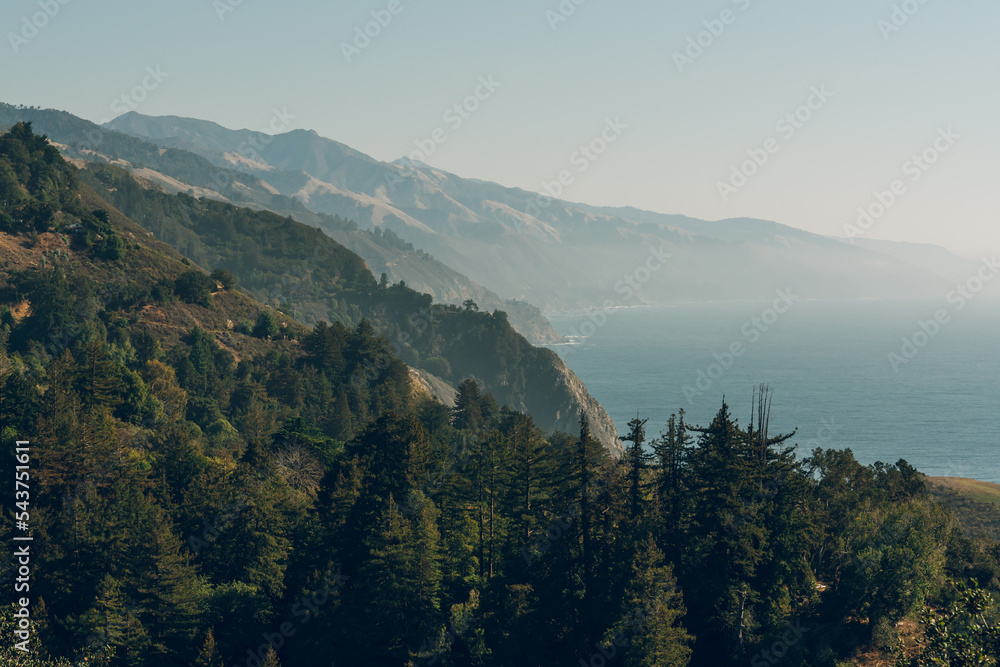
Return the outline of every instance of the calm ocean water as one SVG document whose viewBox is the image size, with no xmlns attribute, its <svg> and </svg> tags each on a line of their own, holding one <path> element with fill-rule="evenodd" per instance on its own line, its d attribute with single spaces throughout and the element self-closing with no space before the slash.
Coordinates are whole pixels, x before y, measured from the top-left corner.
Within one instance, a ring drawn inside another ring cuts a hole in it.
<svg viewBox="0 0 1000 667">
<path fill-rule="evenodd" d="M 771 433 L 799 431 L 795 439 L 801 456 L 816 447 L 851 448 L 862 463 L 907 461 L 929 475 L 969 477 L 1000 484 L 1000 302 L 982 297 L 959 310 L 943 299 L 931 302 L 797 302 L 783 314 L 768 312 L 769 304 L 707 304 L 621 309 L 609 312 L 604 326 L 587 325 L 587 315 L 552 316 L 553 324 L 563 335 L 590 334 L 577 344 L 553 346 L 608 411 L 622 435 L 636 412 L 648 420 L 647 437 L 659 435 L 669 415 L 684 407 L 692 424 L 708 425 L 724 398 L 743 426 L 749 420 L 752 388 L 764 381 L 774 390 Z M 926 323 L 942 308 L 950 319 L 931 336 L 921 333 L 920 321 Z M 894 369 L 887 355 L 893 352 L 909 362 Z M 726 356 L 735 342 L 742 344 L 743 353 L 731 360 Z M 904 336 L 916 344 L 904 351 Z"/>
</svg>

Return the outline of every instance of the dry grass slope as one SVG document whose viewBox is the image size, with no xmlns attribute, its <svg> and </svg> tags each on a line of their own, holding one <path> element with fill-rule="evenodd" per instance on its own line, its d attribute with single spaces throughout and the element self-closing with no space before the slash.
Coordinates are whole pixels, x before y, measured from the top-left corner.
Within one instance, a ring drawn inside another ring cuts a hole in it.
<svg viewBox="0 0 1000 667">
<path fill-rule="evenodd" d="M 927 480 L 932 486 L 943 487 L 962 494 L 978 502 L 995 504 L 1000 509 L 1000 485 L 971 479 L 947 477 L 928 477 Z"/>
</svg>

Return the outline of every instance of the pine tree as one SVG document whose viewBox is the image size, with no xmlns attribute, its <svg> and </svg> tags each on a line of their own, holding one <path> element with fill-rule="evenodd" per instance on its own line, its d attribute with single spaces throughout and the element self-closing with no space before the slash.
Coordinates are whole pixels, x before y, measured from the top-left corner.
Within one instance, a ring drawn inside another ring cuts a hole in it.
<svg viewBox="0 0 1000 667">
<path fill-rule="evenodd" d="M 48 387 L 42 399 L 42 408 L 38 418 L 38 467 L 35 474 L 40 494 L 51 502 L 56 502 L 68 496 L 76 486 L 81 470 L 80 454 L 83 450 L 81 425 L 78 417 L 82 410 L 79 397 L 73 385 L 77 368 L 74 360 L 67 350 L 49 366 L 48 373 Z"/>
<path fill-rule="evenodd" d="M 693 510 L 690 493 L 690 462 L 693 450 L 693 440 L 685 420 L 685 413 L 683 409 L 670 417 L 667 424 L 667 431 L 652 444 L 656 457 L 656 480 L 657 510 L 659 525 L 663 527 L 665 544 L 663 548 L 671 562 L 680 562 L 681 543 L 684 539 L 687 523 Z"/>
<path fill-rule="evenodd" d="M 739 659 L 746 639 L 747 609 L 755 604 L 758 593 L 749 587 L 761 558 L 762 542 L 765 537 L 761 526 L 754 520 L 748 503 L 757 491 L 760 480 L 744 433 L 732 418 L 727 403 L 724 403 L 709 427 L 697 430 L 701 436 L 693 457 L 693 475 L 696 486 L 698 518 L 689 535 L 689 547 L 685 559 L 685 581 L 692 582 L 689 602 L 699 623 L 693 630 L 703 648 L 702 653 L 717 661 Z"/>
<path fill-rule="evenodd" d="M 80 639 L 89 642 L 88 638 L 92 638 L 102 646 L 119 646 L 123 644 L 129 620 L 129 612 L 126 607 L 126 601 L 119 582 L 109 575 L 105 574 L 97 586 L 95 597 L 89 609 L 78 617 L 71 620 L 69 624 Z"/>
<path fill-rule="evenodd" d="M 430 445 L 426 432 L 414 415 L 401 415 L 391 411 L 383 414 L 349 445 L 347 451 L 348 456 L 356 456 L 365 474 L 365 486 L 363 494 L 371 504 L 384 504 L 390 495 L 399 498 L 408 498 L 411 491 L 423 487 L 428 483 L 429 473 Z"/>
<path fill-rule="evenodd" d="M 592 464 L 588 449 L 592 440 L 589 423 L 586 414 L 581 410 L 580 417 L 580 434 L 577 459 L 579 471 L 581 522 L 581 558 L 585 595 L 585 601 L 592 590 L 592 582 L 594 574 L 593 557 L 591 543 L 591 512 L 590 507 Z"/>
<path fill-rule="evenodd" d="M 612 476 L 605 474 L 598 478 L 604 448 L 591 435 L 589 421 L 585 413 L 581 410 L 580 419 L 580 437 L 577 444 L 575 480 L 578 485 L 578 491 L 580 518 L 579 523 L 580 541 L 579 564 L 582 583 L 582 596 L 581 627 L 586 634 L 597 620 L 597 580 L 598 545 L 595 539 L 595 520 L 598 504 L 609 500 L 608 492 L 613 484 L 608 484 Z M 611 538 L 610 532 L 607 537 Z"/>
<path fill-rule="evenodd" d="M 681 623 L 686 612 L 670 566 L 665 561 L 662 553 L 657 548 L 653 539 L 649 539 L 632 561 L 630 581 L 623 600 L 621 616 L 605 636 L 602 648 L 613 656 L 620 649 L 620 664 L 624 667 L 684 667 L 690 663 L 692 638 Z"/>
<path fill-rule="evenodd" d="M 153 518 L 156 522 L 147 538 L 149 542 L 150 560 L 148 569 L 138 581 L 138 594 L 143 596 L 142 603 L 153 643 L 153 654 L 163 658 L 189 655 L 191 641 L 196 637 L 204 602 L 208 591 L 181 549 L 181 542 L 170 530 L 162 513 L 156 513 Z"/>
<path fill-rule="evenodd" d="M 795 496 L 779 491 L 780 485 L 791 482 L 795 476 L 792 450 L 779 448 L 791 435 L 770 436 L 767 432 L 767 393 L 755 394 L 755 414 L 748 429 L 741 429 L 732 417 L 725 402 L 709 427 L 695 430 L 701 434 L 698 447 L 692 454 L 692 477 L 696 495 L 697 515 L 689 530 L 684 580 L 692 583 L 690 602 L 700 623 L 693 630 L 706 654 L 717 660 L 739 658 L 767 626 L 776 622 L 780 614 L 770 606 L 769 598 L 781 599 L 790 585 L 801 586 L 804 580 L 800 572 L 801 556 L 795 555 L 795 537 L 804 535 L 793 524 L 802 525 L 801 512 L 795 512 Z M 780 550 L 782 566 L 771 559 Z M 789 530 L 775 543 L 776 532 Z"/>
<path fill-rule="evenodd" d="M 338 392 L 329 423 L 329 432 L 334 437 L 343 441 L 350 441 L 356 433 L 355 422 L 346 393 L 342 387 Z"/>
<path fill-rule="evenodd" d="M 478 383 L 472 379 L 466 379 L 459 386 L 455 401 L 454 416 L 453 421 L 455 428 L 477 433 L 484 427 L 484 420 L 482 412 L 483 400 Z"/>
<path fill-rule="evenodd" d="M 554 483 L 554 468 L 544 435 L 529 416 L 518 413 L 511 413 L 508 418 L 510 423 L 503 428 L 510 433 L 512 456 L 512 489 L 509 512 L 515 518 L 517 527 L 516 538 L 521 545 L 529 544 L 535 532 L 540 529 L 542 503 L 549 498 L 548 487 Z"/>
<path fill-rule="evenodd" d="M 98 405 L 113 408 L 121 402 L 118 387 L 121 379 L 119 370 L 115 362 L 108 353 L 105 343 L 95 337 L 83 347 L 78 358 L 78 375 L 77 384 L 79 393 L 86 405 Z"/>
<path fill-rule="evenodd" d="M 417 490 L 407 504 L 412 510 L 405 518 L 392 497 L 365 537 L 364 544 L 367 554 L 354 579 L 358 585 L 345 588 L 345 607 L 354 610 L 349 618 L 344 618 L 344 664 L 401 665 L 426 642 L 430 641 L 441 622 L 440 587 L 439 536 L 436 525 L 436 508 Z"/>
<path fill-rule="evenodd" d="M 638 416 L 628 424 L 629 432 L 623 440 L 632 443 L 626 451 L 625 458 L 628 471 L 629 489 L 629 517 L 634 526 L 638 525 L 643 513 L 643 483 L 644 471 L 648 462 L 651 458 L 643 449 L 645 438 L 645 425 L 649 419 L 641 420 Z"/>
<path fill-rule="evenodd" d="M 213 630 L 209 629 L 204 642 L 193 664 L 193 667 L 223 667 L 222 658 L 218 655 Z"/>
<path fill-rule="evenodd" d="M 254 467 L 244 460 L 237 466 L 226 506 L 220 513 L 221 528 L 210 548 L 202 551 L 200 558 L 203 570 L 216 581 L 240 581 L 257 589 L 273 602 L 277 602 L 281 597 L 291 549 L 289 522 L 295 506 L 289 499 L 288 488 L 269 467 Z"/>
</svg>

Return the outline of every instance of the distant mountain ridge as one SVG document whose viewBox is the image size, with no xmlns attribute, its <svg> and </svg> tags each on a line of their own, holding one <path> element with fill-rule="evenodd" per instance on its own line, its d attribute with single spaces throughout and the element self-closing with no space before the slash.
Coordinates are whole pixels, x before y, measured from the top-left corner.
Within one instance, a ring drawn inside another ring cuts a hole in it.
<svg viewBox="0 0 1000 667">
<path fill-rule="evenodd" d="M 247 173 L 214 165 L 205 157 L 183 149 L 166 149 L 141 139 L 109 130 L 63 111 L 18 107 L 0 103 L 0 130 L 22 120 L 31 121 L 39 132 L 45 133 L 68 158 L 80 161 L 105 162 L 128 168 L 138 176 L 171 193 L 183 192 L 198 197 L 206 197 L 246 207 L 269 210 L 323 230 L 336 240 L 361 256 L 376 276 L 385 273 L 392 282 L 404 281 L 416 290 L 430 294 L 437 302 L 460 305 L 471 298 L 484 310 L 505 310 L 512 326 L 535 344 L 557 343 L 563 340 L 535 307 L 523 302 L 504 299 L 424 252 L 379 229 L 371 231 L 360 229 L 351 221 L 311 211 L 298 200 L 283 195 L 273 186 Z M 251 142 L 249 130 L 237 138 L 249 149 L 266 141 L 266 134 Z"/>
<path fill-rule="evenodd" d="M 519 189 L 462 177 L 407 160 L 387 164 L 311 131 L 300 130 L 271 136 L 244 130 L 229 130 L 212 122 L 176 117 L 150 117 L 130 112 L 108 123 L 106 127 L 168 147 L 196 152 L 215 164 L 251 174 L 314 211 L 351 218 L 363 226 L 387 228 L 505 298 L 518 298 L 551 310 L 630 305 L 638 303 L 713 300 L 753 300 L 770 298 L 776 289 L 791 288 L 804 299 L 907 298 L 939 293 L 948 284 L 940 271 L 920 267 L 916 254 L 891 244 L 859 243 L 852 245 L 773 222 L 740 218 L 713 222 L 628 208 L 598 207 L 552 199 Z M 669 258 L 653 272 L 646 268 L 652 257 Z"/>
</svg>

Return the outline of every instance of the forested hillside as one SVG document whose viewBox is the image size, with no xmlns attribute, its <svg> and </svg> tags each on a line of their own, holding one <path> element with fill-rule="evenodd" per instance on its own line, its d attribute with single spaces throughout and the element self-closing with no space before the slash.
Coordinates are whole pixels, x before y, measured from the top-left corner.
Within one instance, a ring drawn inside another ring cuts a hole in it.
<svg viewBox="0 0 1000 667">
<path fill-rule="evenodd" d="M 362 229 L 353 221 L 310 211 L 297 199 L 284 196 L 258 178 L 223 166 L 217 166 L 201 156 L 183 149 L 161 149 L 153 143 L 107 129 L 63 111 L 21 107 L 0 103 L 0 131 L 21 121 L 33 122 L 36 129 L 47 134 L 69 158 L 122 166 L 173 193 L 180 192 L 252 208 L 263 208 L 323 230 L 333 238 L 363 258 L 377 275 L 385 272 L 394 282 L 405 281 L 418 291 L 433 294 L 437 302 L 456 305 L 473 298 L 484 309 L 506 311 L 514 328 L 537 344 L 557 343 L 562 340 L 538 309 L 522 301 L 505 300 L 401 239 L 388 229 Z"/>
<path fill-rule="evenodd" d="M 345 320 L 306 326 L 242 293 L 233 274 L 256 248 L 259 274 L 242 277 L 249 291 L 270 290 L 283 257 L 301 243 L 320 243 L 281 222 L 186 198 L 141 200 L 164 208 L 159 221 L 187 237 L 214 270 L 210 277 L 96 196 L 43 138 L 20 124 L 0 140 L 0 474 L 14 479 L 16 440 L 30 440 L 32 662 L 13 647 L 14 606 L 3 609 L 0 664 L 40 666 L 79 664 L 129 667 L 550 666 L 786 665 L 844 667 L 862 653 L 880 652 L 881 665 L 992 665 L 1000 653 L 998 609 L 990 594 L 1000 586 L 1000 544 L 963 535 L 949 509 L 930 496 L 924 477 L 905 462 L 864 466 L 847 450 L 796 451 L 794 435 L 768 434 L 766 389 L 749 421 L 738 420 L 723 402 L 712 423 L 696 429 L 679 413 L 660 436 L 647 435 L 640 418 L 629 424 L 624 455 L 613 459 L 595 439 L 584 414 L 573 433 L 545 433 L 530 416 L 502 407 L 474 381 L 462 381 L 453 410 L 414 390 L 406 365 L 365 316 L 366 296 L 412 303 L 405 287 L 369 284 L 350 254 L 339 254 L 300 284 L 333 285 L 359 302 L 336 303 Z M 918 618 L 927 605 L 926 616 L 898 653 L 898 621 Z M 6 604 L 14 601 L 12 547 L 2 561 Z M 499 321 L 469 308 L 446 316 L 458 323 Z M 481 339 L 487 334 L 448 323 L 437 335 Z M 319 308 L 322 300 L 302 287 L 291 307 Z M 0 497 L 3 516 L 19 511 L 10 483 Z M 14 544 L 15 524 L 4 522 L 6 545 Z"/>
<path fill-rule="evenodd" d="M 350 328 L 367 318 L 403 360 L 456 386 L 464 379 L 474 377 L 501 403 L 531 414 L 545 430 L 573 430 L 579 410 L 588 410 L 595 424 L 595 436 L 609 448 L 618 449 L 612 421 L 554 352 L 532 346 L 512 328 L 504 311 L 481 312 L 472 300 L 461 307 L 433 304 L 430 296 L 414 291 L 401 282 L 390 285 L 385 275 L 378 282 L 360 259 L 319 230 L 269 212 L 246 209 L 208 199 L 199 200 L 183 194 L 171 195 L 142 187 L 127 171 L 106 165 L 93 165 L 79 173 L 101 196 L 196 263 L 209 269 L 230 271 L 255 296 L 305 323 L 338 322 Z"/>
</svg>

